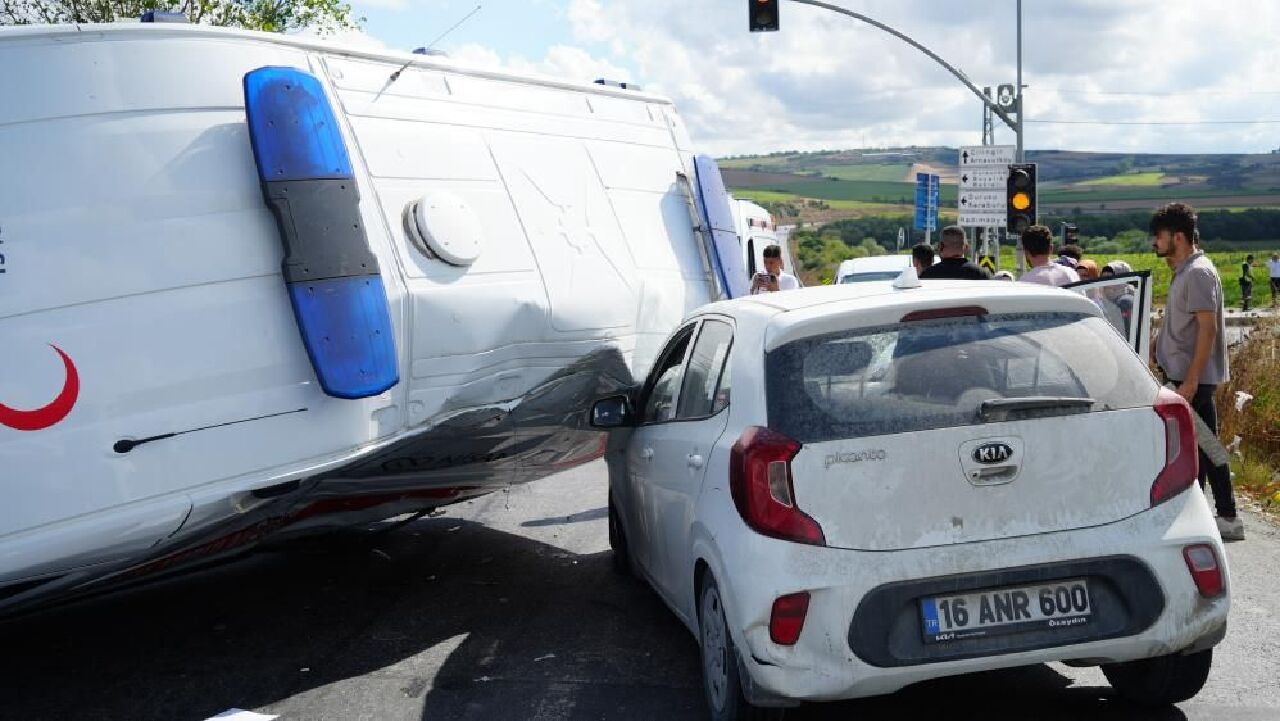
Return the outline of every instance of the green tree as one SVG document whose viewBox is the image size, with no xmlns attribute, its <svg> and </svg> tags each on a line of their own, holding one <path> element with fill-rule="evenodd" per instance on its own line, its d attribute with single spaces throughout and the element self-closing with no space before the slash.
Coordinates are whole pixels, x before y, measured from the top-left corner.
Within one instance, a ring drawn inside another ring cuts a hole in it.
<svg viewBox="0 0 1280 721">
<path fill-rule="evenodd" d="M 339 0 L 15 0 L 0 0 L 0 25 L 109 23 L 121 20 L 134 20 L 149 11 L 185 13 L 190 22 L 274 32 L 311 28 L 323 34 L 342 29 L 358 28 L 363 18 L 352 18 L 350 5 Z"/>
</svg>

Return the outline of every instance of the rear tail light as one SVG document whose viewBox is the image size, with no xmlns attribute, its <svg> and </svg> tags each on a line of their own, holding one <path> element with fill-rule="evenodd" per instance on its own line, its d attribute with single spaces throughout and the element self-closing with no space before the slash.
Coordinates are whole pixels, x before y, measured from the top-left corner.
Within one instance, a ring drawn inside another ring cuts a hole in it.
<svg viewBox="0 0 1280 721">
<path fill-rule="evenodd" d="M 1222 594 L 1225 589 L 1224 577 L 1215 552 L 1212 547 L 1206 544 L 1198 544 L 1185 547 L 1183 551 L 1184 559 L 1195 583 L 1201 595 L 1206 598 L 1214 598 Z"/>
<path fill-rule="evenodd" d="M 1162 389 L 1153 408 L 1164 422 L 1166 449 L 1165 465 L 1152 486 L 1150 493 L 1150 503 L 1154 506 L 1172 498 L 1193 485 L 1199 473 L 1197 444 L 1191 406 L 1180 396 L 1169 389 Z"/>
<path fill-rule="evenodd" d="M 777 432 L 761 427 L 749 427 L 732 447 L 730 470 L 730 483 L 732 497 L 741 516 L 748 526 L 762 534 L 780 539 L 820 546 L 825 545 L 825 537 L 818 523 L 796 507 L 791 467 L 791 462 L 802 445 Z"/>
<path fill-rule="evenodd" d="M 810 600 L 809 592 L 801 592 L 780 597 L 775 600 L 772 607 L 769 627 L 771 640 L 775 643 L 790 646 L 796 643 L 803 628 Z"/>
</svg>

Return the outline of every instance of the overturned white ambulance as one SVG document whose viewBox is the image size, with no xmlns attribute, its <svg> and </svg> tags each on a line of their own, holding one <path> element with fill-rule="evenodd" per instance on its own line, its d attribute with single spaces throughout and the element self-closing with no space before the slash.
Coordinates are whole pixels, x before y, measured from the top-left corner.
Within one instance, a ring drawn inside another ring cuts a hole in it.
<svg viewBox="0 0 1280 721">
<path fill-rule="evenodd" d="M 645 373 L 667 332 L 694 306 L 744 292 L 748 282 L 727 196 L 713 161 L 693 155 L 685 129 L 670 102 L 632 89 L 481 72 L 433 56 L 374 53 L 306 39 L 195 26 L 137 25 L 8 28 L 0 38 L 0 346 L 0 609 L 184 568 L 249 548 L 265 536 L 375 520 L 451 503 L 598 458 L 604 442 L 583 418 L 588 401 Z"/>
</svg>

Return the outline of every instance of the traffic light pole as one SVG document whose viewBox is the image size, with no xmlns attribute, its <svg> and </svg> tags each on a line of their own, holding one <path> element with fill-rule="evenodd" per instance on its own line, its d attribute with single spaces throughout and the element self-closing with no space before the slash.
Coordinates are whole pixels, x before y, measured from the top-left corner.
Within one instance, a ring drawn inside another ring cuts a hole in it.
<svg viewBox="0 0 1280 721">
<path fill-rule="evenodd" d="M 1016 119 L 973 84 L 966 75 L 925 46 L 912 38 L 888 25 L 860 13 L 819 0 L 789 0 L 795 3 L 817 7 L 864 22 L 896 37 L 920 51 L 943 67 L 971 91 L 989 111 L 1014 131 L 1016 138 L 1016 162 L 1025 163 L 1023 130 L 1024 126 L 1022 68 L 1022 0 L 1017 0 L 1016 38 L 1017 46 L 1017 81 L 1015 93 Z M 1019 274 L 1025 271 L 1025 259 L 1020 235 L 1018 235 L 1015 255 Z"/>
<path fill-rule="evenodd" d="M 1021 102 L 1021 0 L 1018 0 L 1018 80 L 1019 88 L 1017 92 L 1019 116 L 1016 120 L 1007 112 L 987 96 L 968 79 L 966 75 L 922 44 L 894 28 L 867 16 L 820 0 L 790 0 L 791 2 L 817 7 L 850 17 L 873 26 L 898 38 L 920 51 L 943 67 L 963 84 L 1017 135 L 1018 158 L 1021 163 L 1022 133 Z"/>
</svg>

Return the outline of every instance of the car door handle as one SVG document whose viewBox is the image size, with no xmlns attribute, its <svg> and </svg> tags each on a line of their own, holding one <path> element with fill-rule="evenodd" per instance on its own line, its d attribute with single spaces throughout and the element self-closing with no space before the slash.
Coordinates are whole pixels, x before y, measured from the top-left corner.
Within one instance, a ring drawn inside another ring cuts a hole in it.
<svg viewBox="0 0 1280 721">
<path fill-rule="evenodd" d="M 653 448 L 645 448 L 641 450 L 641 457 L 645 460 L 652 460 L 654 453 Z"/>
<path fill-rule="evenodd" d="M 698 454 L 689 454 L 687 457 L 687 463 L 690 468 L 697 469 L 701 468 L 704 464 L 704 460 L 702 456 Z"/>
</svg>

